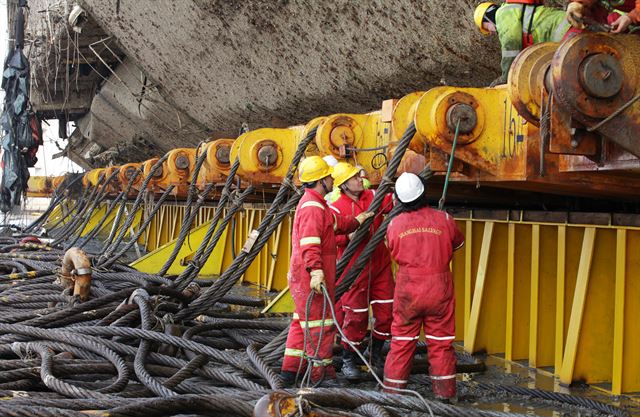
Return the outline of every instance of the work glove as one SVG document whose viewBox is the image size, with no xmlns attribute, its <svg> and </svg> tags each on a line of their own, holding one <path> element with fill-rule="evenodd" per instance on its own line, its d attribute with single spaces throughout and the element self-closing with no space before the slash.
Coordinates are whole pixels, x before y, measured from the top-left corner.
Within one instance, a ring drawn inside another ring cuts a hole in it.
<svg viewBox="0 0 640 417">
<path fill-rule="evenodd" d="M 567 7 L 566 15 L 567 19 L 572 26 L 577 29 L 584 29 L 585 27 L 583 21 L 585 12 L 585 8 L 583 4 L 576 2 L 570 2 Z"/>
<path fill-rule="evenodd" d="M 321 286 L 326 283 L 325 282 L 325 276 L 323 270 L 319 269 L 318 269 L 310 271 L 310 277 L 311 275 L 310 285 L 311 289 L 315 291 L 317 293 L 321 294 L 322 292 Z"/>
<path fill-rule="evenodd" d="M 355 216 L 355 219 L 361 224 L 366 220 L 371 217 L 373 217 L 375 213 L 367 211 L 365 211 Z"/>
</svg>

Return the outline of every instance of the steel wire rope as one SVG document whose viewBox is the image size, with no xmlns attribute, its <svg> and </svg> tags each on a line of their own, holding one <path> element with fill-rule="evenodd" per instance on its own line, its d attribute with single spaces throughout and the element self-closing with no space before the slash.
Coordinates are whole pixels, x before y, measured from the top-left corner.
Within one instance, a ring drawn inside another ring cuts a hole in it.
<svg viewBox="0 0 640 417">
<path fill-rule="evenodd" d="M 31 353 L 36 353 L 41 357 L 40 375 L 41 379 L 47 388 L 66 396 L 77 398 L 94 397 L 98 399 L 108 399 L 110 396 L 98 391 L 85 389 L 68 383 L 58 378 L 53 375 L 53 356 L 52 352 L 45 344 L 38 342 L 30 342 L 26 343 L 16 342 L 12 344 L 12 348 L 19 356 L 28 355 Z M 22 348 L 25 351 L 21 352 Z"/>
<path fill-rule="evenodd" d="M 167 160 L 169 155 L 167 153 L 153 165 L 148 174 L 144 179 L 134 202 L 130 213 L 125 220 L 124 224 L 120 228 L 118 233 L 116 233 L 116 229 L 118 229 L 120 219 L 116 222 L 114 221 L 112 232 L 107 239 L 107 243 L 103 249 L 104 253 L 98 260 L 100 264 L 102 259 L 109 259 L 120 243 L 120 242 L 128 232 L 129 229 L 133 223 L 134 219 L 142 201 L 145 193 L 149 191 L 148 186 L 155 173 L 162 167 L 163 163 Z M 126 204 L 126 200 L 120 208 L 124 211 Z M 112 236 L 116 236 L 114 241 Z"/>
<path fill-rule="evenodd" d="M 106 178 L 104 174 L 100 174 L 98 181 L 94 188 L 95 193 L 90 196 L 87 203 L 84 207 L 82 211 L 78 212 L 76 216 L 66 225 L 70 227 L 62 235 L 57 237 L 51 244 L 51 246 L 56 246 L 60 244 L 77 230 L 82 225 L 86 225 L 96 207 L 103 201 L 107 194 L 106 191 L 109 184 L 117 174 L 119 170 L 115 170 Z"/>
<path fill-rule="evenodd" d="M 119 194 L 111 203 L 107 209 L 104 215 L 95 227 L 90 231 L 82 242 L 77 247 L 82 248 L 102 230 L 104 224 L 110 216 L 113 211 L 117 205 L 123 201 L 126 203 L 127 198 L 134 183 L 138 176 L 140 175 L 141 171 L 140 169 L 136 169 L 129 179 L 126 188 L 122 191 Z"/>
<path fill-rule="evenodd" d="M 98 183 L 95 187 L 88 187 L 84 190 L 89 194 L 87 196 L 84 192 L 77 204 L 78 205 L 74 205 L 75 209 L 70 209 L 65 216 L 51 226 L 51 235 L 58 239 L 59 237 L 64 235 L 69 228 L 74 225 L 78 218 L 84 211 L 96 195 L 100 181 Z M 64 222 L 58 230 L 57 225 L 72 213 L 74 216 L 71 220 L 65 223 Z M 89 189 L 92 192 L 88 193 Z M 99 178 L 102 179 L 103 175 Z"/>
<path fill-rule="evenodd" d="M 197 194 L 196 189 L 197 178 L 201 168 L 207 156 L 207 152 L 205 149 L 198 157 L 193 172 L 185 206 L 185 211 L 179 235 L 175 243 L 172 252 L 159 271 L 158 275 L 163 276 L 165 275 L 177 256 L 187 236 L 191 229 L 193 222 L 206 198 L 213 188 L 215 184 L 207 184 L 204 190 L 197 200 L 196 207 L 192 208 L 191 206 L 194 196 Z"/>
<path fill-rule="evenodd" d="M 339 300 L 342 295 L 347 292 L 353 283 L 360 274 L 366 265 L 369 259 L 379 244 L 384 240 L 387 228 L 392 219 L 401 211 L 399 205 L 392 208 L 379 227 L 367 242 L 364 248 L 357 259 L 352 265 L 345 275 L 336 286 L 336 300 Z M 428 164 L 419 176 L 426 181 L 433 175 Z"/>
<path fill-rule="evenodd" d="M 141 339 L 134 360 L 134 370 L 138 380 L 155 394 L 161 397 L 173 397 L 179 394 L 164 386 L 154 379 L 145 368 L 145 359 L 149 352 L 150 344 L 149 340 Z M 141 320 L 141 326 L 143 330 L 151 330 L 152 326 L 152 316 L 151 309 L 149 305 L 149 294 L 143 289 L 136 289 L 130 298 L 137 304 L 140 312 Z"/>
<path fill-rule="evenodd" d="M 124 360 L 114 351 L 106 346 L 102 341 L 98 341 L 94 338 L 80 337 L 72 332 L 50 329 L 47 330 L 18 324 L 0 324 L 0 332 L 19 334 L 25 336 L 43 338 L 41 339 L 58 341 L 82 348 L 99 355 L 110 361 L 116 368 L 118 372 L 117 380 L 103 392 L 117 392 L 123 389 L 127 385 L 129 378 L 129 370 Z"/>
<path fill-rule="evenodd" d="M 297 203 L 301 196 L 297 191 L 285 205 L 283 209 L 279 211 L 280 206 L 288 194 L 290 189 L 295 188 L 291 182 L 308 144 L 314 139 L 317 131 L 317 127 L 309 132 L 299 144 L 283 181 L 271 205 L 265 214 L 259 226 L 245 244 L 245 246 L 217 281 L 187 307 L 179 312 L 175 319 L 182 320 L 193 317 L 205 310 L 204 306 L 215 304 L 237 281 L 243 274 L 261 250 L 284 217 Z M 250 243 L 252 238 L 254 242 Z"/>
<path fill-rule="evenodd" d="M 185 288 L 189 283 L 194 271 L 198 268 L 195 262 L 199 264 L 202 256 L 205 251 L 218 227 L 218 223 L 222 214 L 223 208 L 227 203 L 231 195 L 231 188 L 233 184 L 233 180 L 240 165 L 240 161 L 237 156 L 232 166 L 226 180 L 213 216 L 209 223 L 209 226 L 192 260 L 181 274 L 176 279 L 174 284 L 179 288 Z"/>
<path fill-rule="evenodd" d="M 54 230 L 70 215 L 78 210 L 86 201 L 87 195 L 92 187 L 88 187 L 84 188 L 80 198 L 75 200 L 73 205 L 65 211 L 64 210 L 60 218 L 56 220 L 49 226 L 49 230 Z"/>
<path fill-rule="evenodd" d="M 627 411 L 618 407 L 588 398 L 569 394 L 560 393 L 538 389 L 507 385 L 494 384 L 481 382 L 468 385 L 476 386 L 481 389 L 496 392 L 505 391 L 514 394 L 551 401 L 556 401 L 562 403 L 586 408 L 600 412 L 609 415 L 619 417 L 629 417 L 630 415 Z"/>
<path fill-rule="evenodd" d="M 55 198 L 52 198 L 48 207 L 40 216 L 29 225 L 22 231 L 27 233 L 32 231 L 44 224 L 50 215 L 65 197 L 61 191 L 69 188 L 82 179 L 82 175 L 76 175 L 70 182 L 69 179 L 71 176 L 68 174 L 58 187 L 57 186 L 53 193 Z"/>
<path fill-rule="evenodd" d="M 424 412 L 424 402 L 418 398 L 412 396 L 395 394 L 350 388 L 324 388 L 320 387 L 303 393 L 304 398 L 317 404 L 328 406 L 336 406 L 347 407 L 352 409 L 364 404 L 373 403 L 385 406 L 396 407 L 405 410 Z M 487 410 L 482 410 L 462 407 L 431 400 L 427 402 L 432 409 L 435 416 L 458 417 L 525 417 L 525 414 L 510 413 Z M 293 395 L 297 395 L 299 391 L 289 390 L 284 391 Z"/>
<path fill-rule="evenodd" d="M 393 184 L 393 180 L 404 154 L 416 132 L 415 123 L 411 122 L 403 134 L 398 144 L 383 176 L 381 182 L 373 199 L 367 210 L 374 213 L 378 212 L 387 193 L 390 191 Z M 341 277 L 351 258 L 353 256 L 360 244 L 367 236 L 370 226 L 373 222 L 374 218 L 367 218 L 355 232 L 353 237 L 349 242 L 336 266 L 336 277 Z"/>
<path fill-rule="evenodd" d="M 249 250 L 243 249 L 241 252 L 215 283 L 201 294 L 197 299 L 188 306 L 183 309 L 175 316 L 176 320 L 181 320 L 190 319 L 204 312 L 212 305 L 216 303 L 236 284 L 238 280 L 244 273 L 253 260 L 261 250 L 284 217 L 296 206 L 301 196 L 296 193 L 275 216 L 269 226 L 260 233 L 258 239 Z"/>
<path fill-rule="evenodd" d="M 138 240 L 142 234 L 146 229 L 171 193 L 175 187 L 174 185 L 169 185 L 165 191 L 156 203 L 151 212 L 145 219 L 143 223 L 138 228 L 138 229 L 129 242 L 124 245 L 119 251 L 107 258 L 101 262 L 97 262 L 97 267 L 102 268 L 108 268 L 127 252 Z"/>
<path fill-rule="evenodd" d="M 156 416 L 167 416 L 179 414 L 183 414 L 223 412 L 225 416 L 234 417 L 253 417 L 253 405 L 232 397 L 224 395 L 184 395 L 176 398 L 162 399 L 150 399 L 110 409 L 108 412 L 109 417 L 136 417 L 142 414 L 146 414 Z"/>
<path fill-rule="evenodd" d="M 284 389 L 284 384 L 282 378 L 267 364 L 259 357 L 256 344 L 252 344 L 246 347 L 246 351 L 251 362 L 255 367 L 262 375 L 265 380 L 269 383 L 271 389 Z"/>
<path fill-rule="evenodd" d="M 129 369 L 124 362 L 115 352 L 134 356 L 137 350 L 135 347 L 86 334 L 94 330 L 103 335 L 135 337 L 146 336 L 147 339 L 160 343 L 171 342 L 180 347 L 206 355 L 222 363 L 226 363 L 234 366 L 237 362 L 233 356 L 226 352 L 221 352 L 199 344 L 192 343 L 182 343 L 181 339 L 176 337 L 139 329 L 131 329 L 107 327 L 78 327 L 64 330 L 58 329 L 45 329 L 17 324 L 0 324 L 0 332 L 39 338 L 45 340 L 53 340 L 84 348 L 108 359 L 119 371 L 126 371 L 121 379 L 128 378 Z M 262 390 L 263 387 L 237 375 L 214 368 L 204 368 L 200 370 L 204 375 L 237 387 L 249 390 Z M 153 352 L 149 352 L 148 359 L 154 362 L 176 367 L 186 366 L 187 361 Z"/>
<path fill-rule="evenodd" d="M 341 337 L 343 342 L 346 342 L 359 357 L 370 371 L 371 374 L 379 385 L 384 389 L 414 396 L 420 400 L 425 406 L 431 417 L 435 417 L 432 408 L 423 397 L 417 391 L 406 389 L 404 389 L 388 386 L 387 387 L 376 373 L 373 367 L 359 350 L 357 346 L 347 338 L 339 325 L 332 300 L 325 285 L 321 284 L 322 293 L 327 303 L 336 328 Z"/>
<path fill-rule="evenodd" d="M 208 243 L 204 248 L 204 250 L 197 259 L 194 257 L 189 264 L 193 268 L 187 269 L 180 275 L 176 281 L 176 288 L 182 290 L 188 286 L 194 280 L 205 264 L 213 252 L 223 234 L 226 230 L 227 226 L 230 221 L 242 207 L 245 199 L 253 192 L 253 187 L 249 186 L 236 198 L 234 198 L 232 203 L 224 217 L 220 223 L 215 229 L 215 233 L 211 237 Z"/>
<path fill-rule="evenodd" d="M 110 183 L 119 173 L 119 169 L 114 169 L 113 171 L 103 184 L 99 195 L 87 211 L 81 223 L 76 227 L 72 233 L 73 239 L 63 247 L 66 249 L 73 246 L 81 236 L 84 230 L 91 219 L 94 211 L 101 205 L 104 200 L 108 195 L 108 190 L 107 188 Z M 77 235 L 73 236 L 73 235 L 77 230 Z"/>
</svg>

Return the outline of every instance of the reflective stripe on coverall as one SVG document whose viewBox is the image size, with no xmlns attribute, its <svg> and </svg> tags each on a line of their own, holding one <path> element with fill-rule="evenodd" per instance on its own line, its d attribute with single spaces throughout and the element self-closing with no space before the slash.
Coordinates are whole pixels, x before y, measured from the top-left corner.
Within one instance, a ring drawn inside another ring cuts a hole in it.
<svg viewBox="0 0 640 417">
<path fill-rule="evenodd" d="M 523 22 L 528 28 L 530 19 L 525 12 L 534 10 L 530 26 L 531 30 L 530 34 L 534 44 L 545 42 L 560 42 L 571 27 L 567 20 L 565 11 L 543 6 L 535 6 L 520 4 L 509 4 L 505 3 L 496 11 L 496 29 L 500 40 L 502 55 L 501 63 L 502 77 L 505 81 L 511 65 L 515 58 L 527 45 L 523 45 Z"/>
<path fill-rule="evenodd" d="M 388 250 L 382 241 L 377 247 L 362 272 L 353 283 L 351 287 L 340 299 L 336 305 L 336 314 L 338 322 L 347 338 L 356 345 L 360 344 L 366 336 L 367 331 L 370 305 L 375 319 L 373 326 L 373 337 L 382 340 L 388 340 L 390 336 L 394 282 L 391 270 L 391 261 Z M 357 203 L 344 193 L 330 206 L 338 213 L 342 215 L 357 215 L 367 210 L 376 194 L 371 190 L 364 190 L 361 194 Z M 369 237 L 378 229 L 383 220 L 381 214 L 389 212 L 392 206 L 392 197 L 389 193 L 383 201 L 381 211 L 374 219 L 369 231 Z M 366 239 L 359 245 L 339 281 L 344 277 L 362 252 L 367 243 Z M 341 257 L 349 241 L 346 235 L 336 236 L 338 259 Z M 344 340 L 342 344 L 345 349 L 352 350 Z"/>
<path fill-rule="evenodd" d="M 400 388 L 406 388 L 420 331 L 423 326 L 428 348 L 428 355 L 433 391 L 439 397 L 450 398 L 456 395 L 456 356 L 452 344 L 455 337 L 455 300 L 452 277 L 449 266 L 454 250 L 462 246 L 464 242 L 464 237 L 457 227 L 453 218 L 444 212 L 425 207 L 415 211 L 400 214 L 391 221 L 387 231 L 387 239 L 392 258 L 398 263 L 394 299 L 391 348 L 386 361 L 384 373 L 384 385 Z"/>
<path fill-rule="evenodd" d="M 310 285 L 310 271 L 320 269 L 324 271 L 326 287 L 333 301 L 335 290 L 336 247 L 335 233 L 348 233 L 355 230 L 359 225 L 353 216 L 340 216 L 330 209 L 321 195 L 313 190 L 307 189 L 297 206 L 292 231 L 292 250 L 290 268 L 288 276 L 290 292 L 295 304 L 295 312 L 289 331 L 282 368 L 283 371 L 295 372 L 306 369 L 306 361 L 301 361 L 302 357 L 314 358 L 311 380 L 316 381 L 322 378 L 335 378 L 335 371 L 332 365 L 332 348 L 334 341 L 335 331 L 328 306 L 323 317 L 323 297 L 320 293 L 313 296 L 308 316 L 306 316 L 307 301 L 311 292 Z M 303 346 L 305 329 L 309 330 L 306 347 Z"/>
</svg>

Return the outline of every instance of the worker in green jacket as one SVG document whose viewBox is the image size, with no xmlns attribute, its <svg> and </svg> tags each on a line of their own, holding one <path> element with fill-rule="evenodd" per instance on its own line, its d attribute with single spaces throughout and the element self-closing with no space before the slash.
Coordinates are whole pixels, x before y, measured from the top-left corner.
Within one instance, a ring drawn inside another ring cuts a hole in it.
<svg viewBox="0 0 640 417">
<path fill-rule="evenodd" d="M 484 2 L 477 6 L 474 15 L 474 21 L 482 34 L 487 35 L 498 32 L 502 52 L 501 65 L 502 73 L 500 77 L 492 82 L 491 86 L 506 83 L 509 69 L 516 56 L 526 47 L 543 42 L 560 42 L 571 27 L 566 17 L 566 11 L 548 7 L 528 2 L 521 1 L 517 3 L 509 2 L 500 5 L 490 2 Z"/>
</svg>

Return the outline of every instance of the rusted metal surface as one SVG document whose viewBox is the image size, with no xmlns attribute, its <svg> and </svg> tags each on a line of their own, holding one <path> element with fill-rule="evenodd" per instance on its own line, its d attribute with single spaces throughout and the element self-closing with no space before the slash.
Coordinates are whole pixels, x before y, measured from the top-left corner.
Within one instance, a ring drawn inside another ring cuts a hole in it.
<svg viewBox="0 0 640 417">
<path fill-rule="evenodd" d="M 91 263 L 85 252 L 78 248 L 72 247 L 66 251 L 62 261 L 62 265 L 60 275 L 60 279 L 65 287 L 73 287 L 73 295 L 79 297 L 81 301 L 87 300 L 90 294 L 91 284 Z"/>
<path fill-rule="evenodd" d="M 537 126 L 539 125 L 540 111 L 543 102 L 546 98 L 548 94 L 548 90 L 545 86 L 545 76 L 550 66 L 554 54 L 558 47 L 558 43 L 542 43 L 527 48 L 517 56 L 512 65 L 509 75 L 509 86 L 510 98 L 513 105 L 521 116 L 529 122 Z"/>
<path fill-rule="evenodd" d="M 588 155 L 592 156 L 596 155 L 599 146 L 602 141 L 601 137 L 596 133 L 590 132 L 572 122 L 570 115 L 562 109 L 558 109 L 557 101 L 553 96 L 549 104 L 550 123 L 549 126 L 550 131 L 549 140 L 549 152 L 553 153 L 573 155 Z"/>
<path fill-rule="evenodd" d="M 563 43 L 554 56 L 552 63 L 552 78 L 553 90 L 560 104 L 573 119 L 586 127 L 597 127 L 597 131 L 629 152 L 640 158 L 640 143 L 637 139 L 640 135 L 640 101 L 637 101 L 628 108 L 624 109 L 639 93 L 638 85 L 640 66 L 640 37 L 632 35 L 586 34 L 573 38 Z"/>
</svg>

